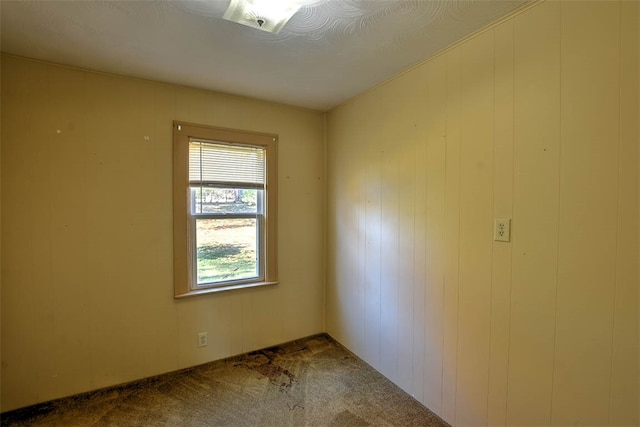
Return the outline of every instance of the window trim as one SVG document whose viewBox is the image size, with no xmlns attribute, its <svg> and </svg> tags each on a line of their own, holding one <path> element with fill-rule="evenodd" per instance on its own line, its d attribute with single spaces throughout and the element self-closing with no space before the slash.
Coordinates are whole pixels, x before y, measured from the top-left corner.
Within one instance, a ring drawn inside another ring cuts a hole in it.
<svg viewBox="0 0 640 427">
<path fill-rule="evenodd" d="M 173 121 L 173 223 L 174 297 L 177 298 L 250 287 L 277 284 L 277 145 L 278 135 L 201 125 L 178 121 Z M 189 141 L 192 139 L 206 140 L 216 142 L 264 147 L 265 151 L 266 163 L 263 223 L 264 231 L 263 255 L 264 280 L 224 284 L 213 287 L 194 287 L 194 273 L 192 263 L 195 258 L 192 241 L 191 224 L 190 188 L 188 172 L 189 158 Z"/>
</svg>

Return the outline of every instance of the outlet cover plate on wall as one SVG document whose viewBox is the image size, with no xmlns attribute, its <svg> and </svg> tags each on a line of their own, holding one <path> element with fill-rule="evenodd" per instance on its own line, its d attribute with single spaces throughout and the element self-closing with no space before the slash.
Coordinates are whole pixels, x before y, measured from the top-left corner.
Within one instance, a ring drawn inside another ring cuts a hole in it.
<svg viewBox="0 0 640 427">
<path fill-rule="evenodd" d="M 200 332 L 202 333 L 198 333 L 198 347 L 203 347 L 208 345 L 208 333 L 206 332 Z"/>
<path fill-rule="evenodd" d="M 505 218 L 496 218 L 494 228 L 494 241 L 510 242 L 510 231 L 511 219 Z"/>
</svg>

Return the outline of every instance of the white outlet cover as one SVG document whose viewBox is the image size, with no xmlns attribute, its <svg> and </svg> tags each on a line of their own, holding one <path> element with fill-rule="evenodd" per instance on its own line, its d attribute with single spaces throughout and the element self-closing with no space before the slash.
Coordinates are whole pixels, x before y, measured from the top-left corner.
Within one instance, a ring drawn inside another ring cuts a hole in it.
<svg viewBox="0 0 640 427">
<path fill-rule="evenodd" d="M 507 218 L 496 218 L 494 226 L 494 241 L 508 242 L 510 241 L 510 237 L 511 219 Z"/>
<path fill-rule="evenodd" d="M 208 333 L 206 332 L 200 332 L 202 333 L 198 333 L 198 347 L 203 347 L 208 345 Z"/>
</svg>

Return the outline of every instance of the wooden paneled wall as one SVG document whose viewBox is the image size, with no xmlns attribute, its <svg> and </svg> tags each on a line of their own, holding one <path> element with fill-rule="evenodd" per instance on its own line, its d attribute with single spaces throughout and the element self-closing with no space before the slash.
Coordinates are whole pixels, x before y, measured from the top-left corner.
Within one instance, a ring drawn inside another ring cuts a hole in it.
<svg viewBox="0 0 640 427">
<path fill-rule="evenodd" d="M 327 331 L 454 426 L 493 425 L 638 425 L 638 287 L 639 192 L 638 77 L 638 2 L 596 1 L 591 2 L 551 1 L 540 4 L 471 38 L 398 77 L 332 110 L 328 116 L 328 238 Z M 493 242 L 493 220 L 500 217 L 512 218 L 511 243 Z"/>
<path fill-rule="evenodd" d="M 322 113 L 188 88 L 77 70 L 3 55 L 2 62 L 2 247 L 2 411 L 174 370 L 322 332 L 324 327 L 323 288 L 324 118 Z M 174 301 L 172 277 L 172 120 L 279 134 L 279 285 L 218 293 Z M 197 333 L 208 331 L 208 347 L 197 348 Z"/>
</svg>

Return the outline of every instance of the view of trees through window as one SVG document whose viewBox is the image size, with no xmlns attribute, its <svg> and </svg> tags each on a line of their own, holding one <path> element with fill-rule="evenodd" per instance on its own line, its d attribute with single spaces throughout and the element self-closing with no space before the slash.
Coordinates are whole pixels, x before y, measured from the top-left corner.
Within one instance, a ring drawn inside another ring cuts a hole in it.
<svg viewBox="0 0 640 427">
<path fill-rule="evenodd" d="M 259 201 L 262 190 L 253 189 L 192 187 L 192 209 L 196 222 L 197 278 L 198 284 L 254 278 L 258 276 L 258 215 L 261 209 Z"/>
</svg>

